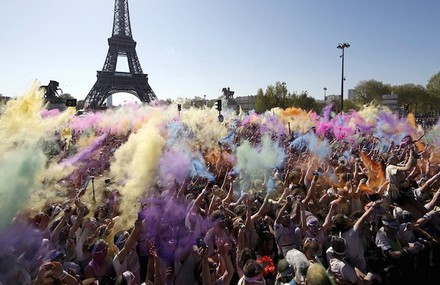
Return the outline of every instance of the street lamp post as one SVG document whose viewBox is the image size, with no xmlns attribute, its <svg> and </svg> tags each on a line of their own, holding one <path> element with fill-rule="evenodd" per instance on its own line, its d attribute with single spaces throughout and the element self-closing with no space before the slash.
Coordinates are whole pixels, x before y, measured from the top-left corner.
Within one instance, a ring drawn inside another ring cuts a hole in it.
<svg viewBox="0 0 440 285">
<path fill-rule="evenodd" d="M 341 103 L 341 114 L 343 111 L 343 102 L 344 84 L 344 79 L 345 81 L 344 74 L 344 50 L 345 48 L 349 48 L 351 46 L 347 43 L 340 43 L 337 47 L 337 48 L 342 50 L 342 53 L 340 57 L 341 57 L 342 61 L 342 66 L 341 83 L 341 99 L 340 97 Z"/>
</svg>

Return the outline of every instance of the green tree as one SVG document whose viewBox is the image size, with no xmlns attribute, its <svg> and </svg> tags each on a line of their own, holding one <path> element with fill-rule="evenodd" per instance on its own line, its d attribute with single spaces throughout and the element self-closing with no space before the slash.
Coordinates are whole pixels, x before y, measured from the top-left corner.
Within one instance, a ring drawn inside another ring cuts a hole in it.
<svg viewBox="0 0 440 285">
<path fill-rule="evenodd" d="M 409 105 L 409 110 L 414 113 L 426 112 L 430 106 L 430 99 L 427 92 L 425 87 L 421 85 L 416 85 L 412 83 L 407 83 L 401 85 L 393 86 L 393 93 L 398 94 L 399 105 L 403 107 L 403 104 L 408 103 Z"/>
<path fill-rule="evenodd" d="M 439 72 L 435 74 L 429 79 L 429 80 L 426 87 L 429 99 L 431 104 L 430 105 L 430 110 L 426 110 L 431 112 L 434 113 L 440 113 L 440 72 Z"/>
<path fill-rule="evenodd" d="M 429 79 L 429 80 L 426 86 L 427 91 L 431 96 L 440 98 L 440 72 L 439 72 L 435 74 Z"/>
<path fill-rule="evenodd" d="M 289 96 L 287 89 L 286 84 L 278 81 L 274 84 L 276 85 L 271 85 L 267 86 L 265 93 L 262 88 L 258 89 L 255 101 L 255 112 L 262 113 L 275 107 L 285 108 L 288 106 Z"/>
<path fill-rule="evenodd" d="M 362 104 L 367 104 L 373 102 L 378 102 L 378 103 L 382 102 L 382 95 L 389 94 L 391 93 L 392 89 L 391 85 L 383 83 L 372 79 L 367 81 L 360 81 L 355 87 L 353 92 L 357 103 Z"/>
<path fill-rule="evenodd" d="M 359 111 L 361 109 L 362 105 L 357 104 L 355 101 L 349 100 L 344 100 L 344 112 L 346 112 L 352 110 Z"/>
<path fill-rule="evenodd" d="M 307 92 L 302 92 L 301 94 L 297 95 L 296 94 L 292 95 L 291 100 L 292 104 L 290 105 L 292 106 L 303 109 L 304 110 L 310 111 L 311 110 L 316 110 L 317 104 L 316 99 L 312 97 L 309 97 Z"/>
<path fill-rule="evenodd" d="M 262 113 L 267 110 L 268 110 L 268 108 L 266 104 L 265 95 L 263 91 L 263 89 L 259 88 L 255 99 L 255 111 L 258 113 Z"/>
</svg>

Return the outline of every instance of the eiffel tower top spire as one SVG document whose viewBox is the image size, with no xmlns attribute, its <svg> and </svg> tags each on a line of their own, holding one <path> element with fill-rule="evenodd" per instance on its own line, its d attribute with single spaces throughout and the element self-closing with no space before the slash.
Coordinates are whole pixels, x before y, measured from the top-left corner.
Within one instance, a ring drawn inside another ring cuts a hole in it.
<svg viewBox="0 0 440 285">
<path fill-rule="evenodd" d="M 120 92 L 126 92 L 135 96 L 142 102 L 148 103 L 157 98 L 148 82 L 148 75 L 143 73 L 136 51 L 136 43 L 133 39 L 131 29 L 128 5 L 128 0 L 115 0 L 115 6 L 113 28 L 112 36 L 108 40 L 109 47 L 102 71 L 97 71 L 97 80 L 84 101 L 84 109 L 100 109 L 104 107 L 106 98 L 111 95 Z M 124 57 L 127 60 L 129 72 L 116 71 L 118 56 Z"/>
<path fill-rule="evenodd" d="M 115 0 L 115 9 L 114 14 L 113 29 L 112 36 L 115 37 L 127 37 L 132 38 L 132 34 L 130 22 L 129 13 L 128 0 Z"/>
</svg>

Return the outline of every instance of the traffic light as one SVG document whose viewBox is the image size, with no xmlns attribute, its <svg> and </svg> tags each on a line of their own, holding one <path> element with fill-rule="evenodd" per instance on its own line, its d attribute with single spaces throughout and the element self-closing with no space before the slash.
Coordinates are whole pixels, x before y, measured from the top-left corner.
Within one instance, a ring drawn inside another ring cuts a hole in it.
<svg viewBox="0 0 440 285">
<path fill-rule="evenodd" d="M 408 103 L 404 103 L 404 109 L 405 111 L 409 111 L 409 104 Z"/>
<path fill-rule="evenodd" d="M 177 108 L 180 113 L 181 110 L 181 104 L 177 104 Z"/>
<path fill-rule="evenodd" d="M 217 109 L 220 113 L 222 110 L 222 100 L 217 100 L 216 103 L 216 111 Z"/>
</svg>

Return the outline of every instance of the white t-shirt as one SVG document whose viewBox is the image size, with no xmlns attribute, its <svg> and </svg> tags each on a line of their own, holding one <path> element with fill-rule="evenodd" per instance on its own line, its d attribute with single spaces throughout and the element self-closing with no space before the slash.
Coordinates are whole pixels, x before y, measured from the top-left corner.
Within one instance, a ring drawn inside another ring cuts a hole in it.
<svg viewBox="0 0 440 285">
<path fill-rule="evenodd" d="M 353 267 L 359 268 L 362 272 L 366 273 L 367 269 L 366 259 L 364 255 L 365 251 L 365 246 L 359 232 L 352 228 L 342 234 L 342 236 L 346 241 L 346 251 L 345 255 L 349 264 Z"/>
<path fill-rule="evenodd" d="M 119 256 L 120 252 L 117 253 L 114 257 L 112 262 L 116 273 L 118 275 L 120 275 L 127 270 L 130 270 L 135 276 L 135 280 L 137 284 L 141 283 L 140 269 L 140 265 L 138 256 L 136 251 L 133 248 L 131 248 L 121 264 L 119 261 Z"/>
<path fill-rule="evenodd" d="M 329 270 L 331 274 L 335 279 L 338 284 L 340 283 L 344 283 L 348 282 L 352 284 L 355 284 L 358 277 L 355 271 L 351 266 L 344 262 L 338 259 L 334 258 L 332 258 L 329 262 Z"/>
</svg>

